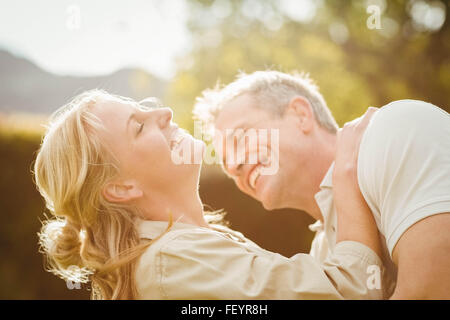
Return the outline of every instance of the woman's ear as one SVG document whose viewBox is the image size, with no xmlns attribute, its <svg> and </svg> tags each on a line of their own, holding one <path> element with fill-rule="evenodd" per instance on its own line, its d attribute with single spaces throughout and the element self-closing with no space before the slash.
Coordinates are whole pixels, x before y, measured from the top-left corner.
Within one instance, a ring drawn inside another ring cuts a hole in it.
<svg viewBox="0 0 450 320">
<path fill-rule="evenodd" d="M 299 127 L 305 134 L 310 132 L 312 130 L 314 122 L 315 121 L 312 108 L 308 100 L 301 96 L 294 96 L 290 101 L 288 107 L 288 111 L 297 118 L 298 123 Z"/>
<path fill-rule="evenodd" d="M 143 191 L 140 189 L 135 181 L 124 181 L 120 182 L 116 181 L 114 182 L 110 182 L 103 188 L 102 193 L 105 198 L 109 201 L 115 203 L 125 203 L 139 198 L 143 196 Z"/>
</svg>

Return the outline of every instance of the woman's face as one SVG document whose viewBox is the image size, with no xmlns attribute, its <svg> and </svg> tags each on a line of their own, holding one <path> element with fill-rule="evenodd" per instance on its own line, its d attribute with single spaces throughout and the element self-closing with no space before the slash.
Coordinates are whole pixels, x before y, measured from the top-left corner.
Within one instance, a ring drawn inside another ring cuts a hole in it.
<svg viewBox="0 0 450 320">
<path fill-rule="evenodd" d="M 123 101 L 119 100 L 113 100 L 101 101 L 95 105 L 92 111 L 103 123 L 107 131 L 100 133 L 101 138 L 119 162 L 120 179 L 131 181 L 136 184 L 138 188 L 144 192 L 169 195 L 173 192 L 179 192 L 186 188 L 197 189 L 201 160 L 204 150 L 203 142 L 194 138 L 172 122 L 172 110 L 168 108 L 147 108 L 134 102 Z M 183 163 L 179 163 L 180 155 L 190 152 L 192 156 Z M 196 164 L 193 158 L 200 159 Z"/>
</svg>

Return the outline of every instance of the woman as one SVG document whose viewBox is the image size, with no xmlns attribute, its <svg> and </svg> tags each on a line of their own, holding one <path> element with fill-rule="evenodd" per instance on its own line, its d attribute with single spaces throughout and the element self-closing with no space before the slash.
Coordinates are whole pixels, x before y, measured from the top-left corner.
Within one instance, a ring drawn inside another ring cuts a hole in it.
<svg viewBox="0 0 450 320">
<path fill-rule="evenodd" d="M 94 90 L 81 94 L 53 115 L 35 162 L 35 177 L 37 185 L 53 217 L 45 222 L 40 234 L 40 243 L 49 263 L 51 271 L 63 279 L 80 282 L 92 282 L 93 298 L 112 299 L 306 299 L 375 298 L 382 296 L 365 288 L 367 267 L 371 265 L 382 267 L 378 254 L 376 227 L 367 211 L 348 214 L 345 210 L 354 208 L 346 202 L 339 202 L 339 225 L 351 225 L 357 214 L 359 223 L 353 229 L 339 228 L 338 237 L 342 242 L 337 245 L 334 253 L 322 266 L 307 254 L 298 254 L 289 258 L 262 249 L 239 233 L 225 227 L 208 223 L 198 191 L 200 164 L 175 164 L 172 157 L 189 148 L 194 158 L 204 151 L 204 144 L 179 129 L 172 121 L 172 111 L 168 108 L 147 108 L 129 99 Z M 345 246 L 351 241 L 359 241 L 358 253 L 351 251 Z M 351 181 L 351 177 L 342 174 L 342 181 Z M 355 203 L 361 203 L 355 195 Z"/>
</svg>

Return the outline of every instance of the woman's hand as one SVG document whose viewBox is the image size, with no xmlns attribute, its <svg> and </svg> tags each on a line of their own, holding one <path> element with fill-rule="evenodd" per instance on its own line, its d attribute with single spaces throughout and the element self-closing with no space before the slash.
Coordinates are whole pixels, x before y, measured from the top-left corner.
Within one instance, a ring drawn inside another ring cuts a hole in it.
<svg viewBox="0 0 450 320">
<path fill-rule="evenodd" d="M 369 247 L 381 257 L 381 251 L 380 240 L 378 234 L 378 230 L 371 211 L 361 193 L 359 187 L 357 173 L 358 156 L 361 140 L 372 116 L 377 112 L 378 108 L 370 107 L 363 116 L 345 124 L 343 128 L 337 133 L 337 143 L 335 159 L 335 165 L 333 173 L 333 188 L 334 202 L 337 212 L 338 229 L 336 242 L 348 240 L 357 241 L 364 244 Z"/>
</svg>

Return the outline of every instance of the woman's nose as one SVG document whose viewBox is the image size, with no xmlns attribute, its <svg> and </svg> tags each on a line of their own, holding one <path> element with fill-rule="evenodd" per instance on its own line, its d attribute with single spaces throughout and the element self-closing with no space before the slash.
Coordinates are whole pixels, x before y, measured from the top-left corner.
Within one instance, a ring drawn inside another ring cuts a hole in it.
<svg viewBox="0 0 450 320">
<path fill-rule="evenodd" d="M 161 128 L 163 128 L 167 127 L 170 123 L 173 117 L 173 113 L 171 109 L 167 107 L 163 107 L 165 108 L 159 108 L 156 110 L 154 111 L 158 113 L 158 122 Z"/>
</svg>

